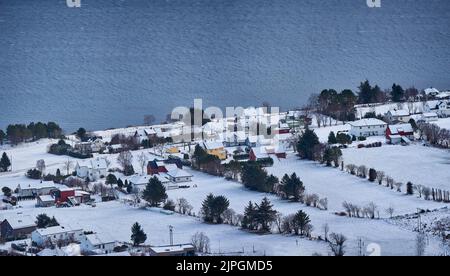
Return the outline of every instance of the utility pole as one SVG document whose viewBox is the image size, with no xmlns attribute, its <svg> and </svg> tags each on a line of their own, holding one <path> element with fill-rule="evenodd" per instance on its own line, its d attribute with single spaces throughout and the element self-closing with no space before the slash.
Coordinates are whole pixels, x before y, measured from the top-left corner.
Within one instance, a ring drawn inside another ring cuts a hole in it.
<svg viewBox="0 0 450 276">
<path fill-rule="evenodd" d="M 169 229 L 170 241 L 170 245 L 173 246 L 173 226 L 171 225 L 169 225 Z"/>
</svg>

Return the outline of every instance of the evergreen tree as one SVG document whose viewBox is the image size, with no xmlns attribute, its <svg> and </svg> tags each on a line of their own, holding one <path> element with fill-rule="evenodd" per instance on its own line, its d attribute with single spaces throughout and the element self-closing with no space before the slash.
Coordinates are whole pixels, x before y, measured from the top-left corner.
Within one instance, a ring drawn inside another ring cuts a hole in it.
<svg viewBox="0 0 450 276">
<path fill-rule="evenodd" d="M 117 185 L 119 188 L 123 188 L 124 186 L 124 185 L 123 181 L 119 178 L 117 181 Z"/>
<path fill-rule="evenodd" d="M 203 218 L 205 222 L 212 223 L 214 219 L 212 208 L 212 207 L 214 203 L 214 195 L 211 193 L 210 193 L 203 202 L 201 210 Z"/>
<path fill-rule="evenodd" d="M 87 137 L 87 133 L 86 129 L 82 128 L 79 128 L 76 132 L 76 136 L 82 141 L 86 141 Z"/>
<path fill-rule="evenodd" d="M 377 178 L 377 171 L 375 169 L 371 168 L 369 171 L 369 181 L 374 182 Z"/>
<path fill-rule="evenodd" d="M 222 196 L 218 196 L 214 198 L 213 204 L 211 210 L 212 208 L 212 213 L 215 221 L 219 224 L 223 223 L 223 219 L 222 216 L 224 212 L 228 209 L 229 205 L 229 201 L 226 197 Z"/>
<path fill-rule="evenodd" d="M 143 199 L 147 201 L 151 207 L 158 207 L 160 203 L 165 201 L 167 198 L 166 190 L 164 186 L 158 178 L 154 177 L 149 180 L 149 182 L 146 186 L 145 190 L 143 192 Z"/>
<path fill-rule="evenodd" d="M 255 218 L 256 216 L 256 209 L 254 204 L 250 201 L 248 205 L 245 207 L 244 214 L 241 224 L 242 228 L 250 230 L 255 230 L 256 228 Z"/>
<path fill-rule="evenodd" d="M 297 235 L 300 234 L 300 235 L 304 235 L 308 225 L 309 225 L 311 221 L 309 217 L 306 213 L 301 210 L 297 212 L 294 217 L 294 225 L 295 225 L 294 229 Z"/>
<path fill-rule="evenodd" d="M 50 227 L 59 226 L 59 224 L 55 218 L 55 217 L 50 218 L 50 217 L 45 214 L 41 214 L 36 217 L 37 220 L 36 221 L 37 228 L 42 229 L 40 228 L 45 228 Z"/>
<path fill-rule="evenodd" d="M 337 143 L 344 145 L 347 144 L 351 144 L 352 142 L 352 137 L 351 137 L 348 135 L 344 133 L 339 133 L 338 135 L 337 133 L 336 139 Z"/>
<path fill-rule="evenodd" d="M 212 194 L 209 194 L 204 201 L 203 201 L 201 210 L 204 221 L 210 223 L 216 223 L 220 224 L 224 222 L 222 216 L 224 212 L 228 209 L 229 205 L 229 201 L 226 197 L 222 196 L 217 196 L 217 197 Z"/>
<path fill-rule="evenodd" d="M 126 186 L 126 190 L 128 194 L 132 193 L 133 187 L 132 189 L 132 185 L 126 185 L 125 188 Z"/>
<path fill-rule="evenodd" d="M 407 194 L 409 195 L 413 195 L 414 193 L 414 188 L 412 183 L 410 182 L 408 182 L 407 185 Z"/>
<path fill-rule="evenodd" d="M 331 131 L 328 137 L 328 144 L 335 144 L 337 143 L 337 139 L 334 132 L 332 131 Z"/>
<path fill-rule="evenodd" d="M 300 201 L 303 197 L 303 193 L 304 195 L 305 188 L 302 181 L 297 177 L 296 173 L 293 173 L 290 177 L 286 174 L 283 178 L 281 183 L 282 185 L 282 189 L 285 194 L 286 198 L 291 198 L 295 201 Z"/>
<path fill-rule="evenodd" d="M 260 205 L 256 205 L 256 209 L 257 209 L 255 216 L 256 223 L 260 226 L 260 231 L 265 232 L 271 232 L 270 225 L 275 221 L 277 212 L 273 208 L 273 206 L 266 196 L 262 201 Z"/>
<path fill-rule="evenodd" d="M 400 102 L 402 101 L 404 97 L 404 93 L 405 93 L 403 89 L 400 85 L 396 85 L 395 82 L 392 87 L 391 95 L 394 102 Z"/>
<path fill-rule="evenodd" d="M 316 146 L 320 144 L 319 139 L 315 132 L 309 129 L 306 129 L 304 133 L 300 137 L 297 147 L 297 150 L 301 158 L 310 160 L 314 160 L 315 157 L 314 152 Z"/>
<path fill-rule="evenodd" d="M 4 196 L 9 197 L 11 196 L 12 192 L 12 190 L 8 187 L 4 187 L 3 186 L 2 191 L 4 195 Z"/>
<path fill-rule="evenodd" d="M 3 145 L 5 138 L 6 140 L 6 135 L 4 131 L 0 129 L 0 145 Z"/>
<path fill-rule="evenodd" d="M 108 174 L 108 177 L 107 175 L 105 183 L 110 185 L 113 186 L 113 184 L 117 184 L 118 182 L 118 181 L 115 175 L 113 174 Z"/>
<path fill-rule="evenodd" d="M 11 165 L 10 159 L 9 158 L 6 153 L 5 151 L 2 155 L 2 157 L 0 159 L 0 171 L 7 171 L 8 169 Z"/>
<path fill-rule="evenodd" d="M 147 236 L 144 231 L 141 227 L 139 223 L 135 222 L 137 223 L 133 224 L 131 231 L 132 231 L 131 238 L 132 241 L 134 246 L 138 246 L 143 243 L 147 240 Z"/>
<path fill-rule="evenodd" d="M 268 187 L 264 187 L 267 182 L 267 173 L 260 165 L 255 162 L 246 162 L 242 167 L 242 173 L 241 178 L 244 185 L 246 187 L 251 190 L 261 191 L 266 192 L 267 188 Z"/>
</svg>

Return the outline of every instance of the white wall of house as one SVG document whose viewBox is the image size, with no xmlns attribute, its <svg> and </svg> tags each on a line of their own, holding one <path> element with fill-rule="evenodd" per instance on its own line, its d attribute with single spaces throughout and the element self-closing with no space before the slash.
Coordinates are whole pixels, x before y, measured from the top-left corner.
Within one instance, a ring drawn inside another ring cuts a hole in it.
<svg viewBox="0 0 450 276">
<path fill-rule="evenodd" d="M 353 136 L 359 137 L 364 136 L 362 137 L 377 136 L 381 136 L 385 135 L 386 130 L 387 126 L 386 125 L 383 125 L 379 126 L 351 126 L 350 135 L 355 135 Z"/>
<path fill-rule="evenodd" d="M 46 241 L 50 241 L 54 244 L 55 244 L 60 240 L 67 240 L 72 239 L 76 241 L 80 241 L 82 240 L 84 235 L 82 230 L 69 230 L 62 232 L 58 232 L 47 234 L 42 235 L 39 231 L 40 230 L 35 230 L 37 231 L 32 232 L 32 241 L 36 243 L 39 246 L 44 246 L 48 242 Z"/>
</svg>

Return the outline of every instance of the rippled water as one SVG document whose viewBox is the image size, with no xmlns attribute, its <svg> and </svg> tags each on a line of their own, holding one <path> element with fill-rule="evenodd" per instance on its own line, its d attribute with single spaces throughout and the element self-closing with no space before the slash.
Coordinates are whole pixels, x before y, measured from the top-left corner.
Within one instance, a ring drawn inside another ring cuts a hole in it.
<svg viewBox="0 0 450 276">
<path fill-rule="evenodd" d="M 450 88 L 450 0 L 382 0 L 382 8 L 368 9 L 365 0 L 196 0 L 82 0 L 82 7 L 78 9 L 67 8 L 64 0 L 0 0 L 0 129 L 10 123 L 43 120 L 59 121 L 67 131 L 82 126 L 93 129 L 123 126 L 141 123 L 145 114 L 154 114 L 161 120 L 176 105 L 191 105 L 194 98 L 203 98 L 208 105 L 230 106 L 235 105 L 247 106 L 265 101 L 284 107 L 300 106 L 311 92 L 317 92 L 324 88 L 356 88 L 360 81 L 367 78 L 387 88 L 394 82 L 424 88 L 430 86 L 445 89 Z"/>
</svg>

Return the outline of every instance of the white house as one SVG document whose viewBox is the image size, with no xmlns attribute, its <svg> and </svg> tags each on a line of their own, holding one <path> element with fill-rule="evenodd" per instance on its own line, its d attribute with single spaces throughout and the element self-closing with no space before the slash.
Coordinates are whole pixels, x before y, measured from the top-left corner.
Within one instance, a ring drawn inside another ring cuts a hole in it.
<svg viewBox="0 0 450 276">
<path fill-rule="evenodd" d="M 109 254 L 114 252 L 114 248 L 116 247 L 116 241 L 108 235 L 96 233 L 92 233 L 94 234 L 84 235 L 81 240 L 81 245 L 80 247 L 82 252 L 86 253 L 105 254 Z"/>
<path fill-rule="evenodd" d="M 446 117 L 450 116 L 450 101 L 439 101 L 437 108 L 438 106 L 437 114 L 441 117 Z"/>
<path fill-rule="evenodd" d="M 82 229 L 74 229 L 70 227 L 57 226 L 53 227 L 38 229 L 31 233 L 32 241 L 41 247 L 45 247 L 50 244 L 55 244 L 60 241 L 68 242 L 72 241 L 76 242 L 80 242 L 83 238 L 84 234 Z"/>
<path fill-rule="evenodd" d="M 428 88 L 424 90 L 424 93 L 428 96 L 433 96 L 433 97 L 438 95 L 440 93 L 439 90 L 438 90 L 435 88 L 430 87 L 432 88 Z"/>
<path fill-rule="evenodd" d="M 139 143 L 141 143 L 145 140 L 147 140 L 152 136 L 156 136 L 157 134 L 157 133 L 153 128 L 150 128 L 146 129 L 139 129 L 134 133 L 134 137 L 136 138 Z"/>
<path fill-rule="evenodd" d="M 438 114 L 433 112 L 429 112 L 427 113 L 423 113 L 420 120 L 427 122 L 431 122 L 438 121 Z"/>
<path fill-rule="evenodd" d="M 170 170 L 166 173 L 171 181 L 175 183 L 187 182 L 191 182 L 192 180 L 193 175 L 183 170 L 178 168 L 175 168 Z"/>
<path fill-rule="evenodd" d="M 406 123 L 411 119 L 409 112 L 405 110 L 391 110 L 386 113 L 386 115 L 387 119 L 391 122 L 398 121 Z"/>
<path fill-rule="evenodd" d="M 384 136 L 387 128 L 387 123 L 378 119 L 373 118 L 369 118 L 351 122 L 348 123 L 351 127 L 349 134 L 358 137 L 364 136 L 362 137 L 377 136 Z"/>
<path fill-rule="evenodd" d="M 159 174 L 149 175 L 135 175 L 129 178 L 128 181 L 132 186 L 133 187 L 133 191 L 140 192 L 144 191 L 151 178 L 155 177 L 164 185 L 167 190 L 169 189 L 178 188 L 178 185 L 173 185 L 167 176 L 163 173 Z"/>
<path fill-rule="evenodd" d="M 87 161 L 81 161 L 77 162 L 75 169 L 77 176 L 84 179 L 88 178 L 92 181 L 96 181 L 101 178 L 106 176 L 107 174 L 107 167 L 106 160 L 102 158 L 97 158 Z"/>
<path fill-rule="evenodd" d="M 40 181 L 42 182 L 25 185 L 23 185 L 19 184 L 17 188 L 17 193 L 19 197 L 36 197 L 42 195 L 49 195 L 51 191 L 56 189 L 56 188 L 53 181 Z"/>
</svg>

